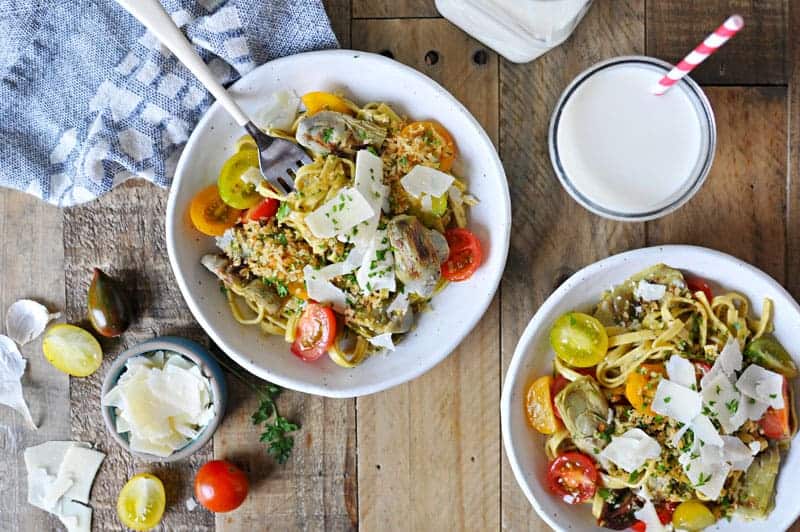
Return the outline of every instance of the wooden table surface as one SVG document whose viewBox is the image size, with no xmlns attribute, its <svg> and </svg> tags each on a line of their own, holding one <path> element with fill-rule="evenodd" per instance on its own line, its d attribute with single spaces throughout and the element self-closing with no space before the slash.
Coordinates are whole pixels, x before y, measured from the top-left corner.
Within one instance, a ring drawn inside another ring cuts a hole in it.
<svg viewBox="0 0 800 532">
<path fill-rule="evenodd" d="M 443 84 L 471 110 L 497 145 L 507 173 L 512 199 L 514 228 L 507 268 L 498 294 L 480 324 L 456 352 L 423 377 L 388 391 L 355 400 L 331 400 L 287 391 L 280 401 L 281 409 L 302 423 L 292 460 L 282 467 L 268 458 L 249 419 L 257 401 L 231 378 L 231 406 L 212 443 L 183 464 L 153 466 L 131 458 L 107 438 L 98 406 L 100 384 L 111 361 L 123 348 L 156 335 L 178 334 L 210 343 L 183 303 L 167 261 L 163 221 L 167 192 L 144 182 L 130 182 L 94 202 L 61 211 L 20 193 L 0 190 L 0 311 L 22 296 L 41 300 L 74 323 L 84 321 L 87 288 L 94 265 L 122 278 L 138 303 L 139 317 L 131 330 L 118 340 L 104 341 L 105 361 L 98 373 L 86 379 L 68 379 L 45 362 L 38 341 L 23 348 L 30 367 L 24 378 L 25 394 L 41 429 L 32 433 L 12 410 L 0 406 L 0 530 L 52 530 L 60 526 L 51 516 L 27 504 L 23 449 L 49 439 L 72 439 L 92 442 L 108 454 L 91 492 L 95 530 L 119 530 L 114 501 L 125 480 L 137 471 L 153 471 L 165 481 L 169 500 L 163 530 L 200 530 L 546 530 L 518 488 L 503 453 L 499 425 L 499 400 L 504 371 L 524 326 L 548 294 L 574 271 L 609 254 L 664 243 L 699 244 L 728 252 L 767 271 L 796 296 L 800 295 L 800 140 L 800 47 L 790 48 L 800 32 L 800 3 L 787 0 L 715 0 L 693 1 L 597 0 L 568 42 L 533 63 L 518 65 L 504 60 L 437 15 L 432 0 L 327 0 L 326 6 L 343 47 L 380 52 L 416 68 Z M 615 55 L 645 54 L 675 62 L 733 11 L 743 14 L 747 27 L 721 51 L 694 72 L 711 99 L 716 115 L 719 138 L 713 170 L 700 193 L 677 213 L 649 223 L 618 223 L 595 217 L 572 201 L 556 181 L 547 152 L 547 125 L 558 94 L 576 74 L 593 63 Z M 247 470 L 252 483 L 250 497 L 237 512 L 218 516 L 185 506 L 196 467 L 212 457 L 229 458 Z"/>
</svg>

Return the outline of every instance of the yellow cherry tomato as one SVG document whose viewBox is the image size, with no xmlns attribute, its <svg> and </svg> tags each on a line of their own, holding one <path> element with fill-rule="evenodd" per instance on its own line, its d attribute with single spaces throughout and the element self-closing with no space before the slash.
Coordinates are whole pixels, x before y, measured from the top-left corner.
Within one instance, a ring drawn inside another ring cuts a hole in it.
<svg viewBox="0 0 800 532">
<path fill-rule="evenodd" d="M 139 531 L 149 530 L 157 526 L 161 521 L 166 505 L 166 496 L 163 484 L 159 478 L 149 473 L 142 473 L 134 476 L 127 482 L 120 492 L 117 503 L 117 513 L 123 525 L 131 529 Z"/>
<path fill-rule="evenodd" d="M 253 150 L 257 149 L 257 145 L 255 141 L 251 135 L 247 134 L 239 138 L 236 143 L 235 147 L 237 152 L 247 149 L 253 149 Z"/>
<path fill-rule="evenodd" d="M 665 376 L 665 369 L 662 363 L 648 363 L 643 364 L 629 375 L 626 380 L 625 387 L 625 396 L 633 407 L 638 410 L 654 415 L 651 406 L 659 377 L 653 374 L 657 374 L 661 376 Z"/>
<path fill-rule="evenodd" d="M 403 138 L 410 139 L 422 137 L 425 145 L 432 152 L 438 155 L 439 165 L 438 169 L 444 172 L 448 172 L 451 169 L 457 155 L 457 151 L 454 140 L 449 131 L 437 122 L 433 121 L 419 121 L 410 123 L 404 127 L 400 134 Z"/>
<path fill-rule="evenodd" d="M 321 111 L 327 110 L 334 111 L 346 114 L 353 114 L 352 110 L 342 98 L 333 94 L 319 91 L 310 92 L 302 96 L 301 100 L 306 108 L 308 116 L 313 115 Z"/>
<path fill-rule="evenodd" d="M 92 334 L 77 326 L 66 324 L 58 324 L 49 328 L 43 338 L 42 347 L 45 357 L 54 367 L 63 372 L 76 377 L 86 377 L 95 372 L 101 364 L 103 355 L 101 347 Z"/>
<path fill-rule="evenodd" d="M 211 236 L 221 236 L 226 230 L 234 225 L 239 218 L 241 211 L 233 208 L 223 202 L 218 191 L 217 185 L 212 185 L 198 192 L 190 204 L 190 218 L 196 229 L 202 233 Z"/>
<path fill-rule="evenodd" d="M 535 380 L 529 388 L 526 399 L 526 413 L 531 426 L 542 434 L 553 434 L 561 427 L 561 423 L 556 417 L 553 408 L 551 394 L 553 379 L 551 376 L 544 376 Z"/>
<path fill-rule="evenodd" d="M 696 532 L 712 525 L 717 521 L 714 515 L 702 502 L 692 500 L 683 502 L 675 509 L 672 518 L 672 523 L 675 529 L 686 530 L 690 532 Z"/>
<path fill-rule="evenodd" d="M 606 357 L 608 346 L 608 337 L 604 326 L 594 317 L 578 312 L 570 312 L 558 318 L 553 325 L 550 334 L 550 342 L 557 356 L 568 365 L 575 367 L 593 367 Z"/>
<path fill-rule="evenodd" d="M 221 169 L 217 184 L 220 197 L 228 205 L 236 209 L 249 209 L 264 199 L 256 190 L 254 184 L 243 181 L 242 176 L 250 169 L 259 170 L 259 158 L 257 150 L 245 149 L 237 152 L 228 159 Z"/>
</svg>

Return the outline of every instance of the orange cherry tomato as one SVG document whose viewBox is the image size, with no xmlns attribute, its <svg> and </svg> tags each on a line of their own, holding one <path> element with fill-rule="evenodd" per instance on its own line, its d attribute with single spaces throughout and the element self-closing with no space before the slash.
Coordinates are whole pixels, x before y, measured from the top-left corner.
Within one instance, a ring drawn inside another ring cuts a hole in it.
<svg viewBox="0 0 800 532">
<path fill-rule="evenodd" d="M 239 507 L 247 496 L 249 485 L 246 475 L 236 465 L 224 460 L 213 460 L 203 465 L 197 473 L 194 480 L 195 497 L 199 503 L 212 512 L 220 513 L 232 511 Z"/>
<path fill-rule="evenodd" d="M 530 425 L 539 432 L 547 435 L 555 433 L 562 425 L 555 415 L 552 400 L 552 395 L 553 377 L 547 375 L 539 378 L 534 381 L 529 388 L 526 399 L 526 412 Z"/>
<path fill-rule="evenodd" d="M 309 299 L 304 283 L 300 282 L 290 282 L 287 286 L 289 293 L 296 297 L 305 301 Z"/>
<path fill-rule="evenodd" d="M 190 204 L 190 219 L 197 230 L 209 236 L 220 236 L 238 221 L 241 211 L 233 208 L 223 202 L 218 191 L 217 185 L 211 185 L 195 195 Z"/>
<path fill-rule="evenodd" d="M 654 413 L 651 409 L 651 404 L 656 390 L 658 377 L 652 377 L 653 373 L 663 376 L 665 375 L 665 369 L 662 363 L 648 363 L 642 365 L 627 376 L 625 387 L 625 395 L 632 406 L 638 410 L 654 415 Z"/>
<path fill-rule="evenodd" d="M 331 308 L 311 301 L 307 305 L 297 325 L 295 340 L 291 347 L 292 354 L 305 361 L 315 361 L 329 350 L 336 338 L 337 326 L 335 315 Z"/>
<path fill-rule="evenodd" d="M 346 114 L 353 114 L 352 110 L 342 98 L 331 93 L 317 91 L 307 93 L 300 98 L 306 108 L 308 116 L 313 115 L 321 111 L 328 110 Z"/>
<path fill-rule="evenodd" d="M 252 221 L 267 220 L 273 217 L 276 213 L 279 207 L 280 203 L 279 201 L 273 198 L 265 198 L 263 201 L 248 209 L 245 213 L 244 217 L 246 221 Z"/>
<path fill-rule="evenodd" d="M 762 433 L 768 438 L 776 440 L 782 440 L 790 437 L 789 418 L 789 407 L 790 399 L 788 391 L 788 382 L 785 377 L 783 380 L 783 390 L 784 408 L 780 409 L 768 408 L 759 421 L 759 426 Z"/>
<path fill-rule="evenodd" d="M 583 453 L 577 452 L 566 452 L 555 458 L 550 464 L 548 470 L 548 483 L 550 490 L 560 497 L 569 504 L 579 504 L 594 497 L 597 488 L 598 478 L 598 471 L 592 459 Z"/>
<path fill-rule="evenodd" d="M 695 293 L 699 291 L 703 292 L 710 303 L 713 299 L 713 293 L 711 288 L 706 280 L 700 277 L 696 276 L 686 276 L 685 278 L 687 286 L 692 293 Z"/>
<path fill-rule="evenodd" d="M 420 121 L 410 123 L 404 127 L 399 136 L 409 139 L 422 137 L 426 145 L 430 147 L 432 152 L 438 154 L 439 161 L 439 165 L 438 169 L 444 172 L 448 172 L 452 167 L 457 155 L 457 150 L 452 136 L 448 130 L 435 121 Z"/>
<path fill-rule="evenodd" d="M 446 261 L 442 265 L 442 274 L 448 281 L 462 281 L 470 278 L 480 265 L 483 259 L 483 254 L 480 242 L 476 236 L 468 230 L 463 228 L 454 228 L 446 230 L 445 234 L 449 247 L 449 255 Z"/>
<path fill-rule="evenodd" d="M 647 527 L 645 522 L 641 521 L 642 520 L 638 520 L 632 525 L 631 525 L 630 529 L 635 532 L 646 532 Z"/>
</svg>

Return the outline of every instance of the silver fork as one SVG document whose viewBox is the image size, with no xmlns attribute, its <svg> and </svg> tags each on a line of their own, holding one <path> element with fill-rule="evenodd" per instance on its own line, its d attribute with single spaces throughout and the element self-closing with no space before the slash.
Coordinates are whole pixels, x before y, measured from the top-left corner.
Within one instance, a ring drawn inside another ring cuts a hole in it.
<svg viewBox="0 0 800 532">
<path fill-rule="evenodd" d="M 286 140 L 270 137 L 254 124 L 215 77 L 174 22 L 158 0 L 116 0 L 119 4 L 135 17 L 192 72 L 234 119 L 255 141 L 260 155 L 259 160 L 261 174 L 277 192 L 286 195 L 293 191 L 295 187 L 294 179 L 295 171 L 301 166 L 312 161 L 306 152 L 299 146 Z"/>
</svg>

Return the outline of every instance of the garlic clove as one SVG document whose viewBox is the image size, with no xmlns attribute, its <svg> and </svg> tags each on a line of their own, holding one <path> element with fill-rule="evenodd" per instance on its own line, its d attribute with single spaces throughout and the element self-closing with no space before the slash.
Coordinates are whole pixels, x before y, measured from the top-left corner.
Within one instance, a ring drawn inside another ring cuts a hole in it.
<svg viewBox="0 0 800 532">
<path fill-rule="evenodd" d="M 46 307 L 35 301 L 25 299 L 17 301 L 10 306 L 7 312 L 6 319 L 6 328 L 8 336 L 21 345 L 28 343 L 41 335 L 44 331 L 49 321 L 60 317 L 60 313 L 49 313 Z"/>
</svg>

